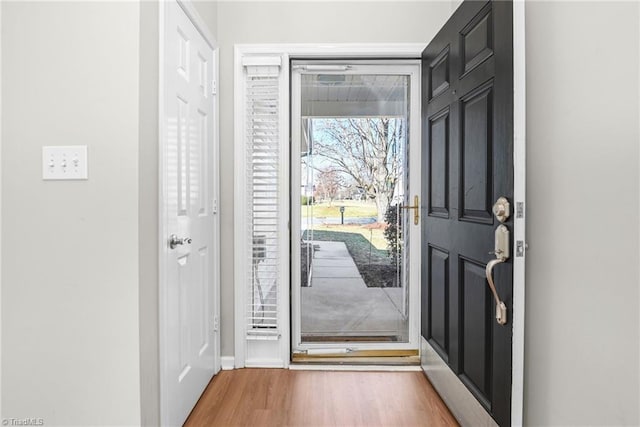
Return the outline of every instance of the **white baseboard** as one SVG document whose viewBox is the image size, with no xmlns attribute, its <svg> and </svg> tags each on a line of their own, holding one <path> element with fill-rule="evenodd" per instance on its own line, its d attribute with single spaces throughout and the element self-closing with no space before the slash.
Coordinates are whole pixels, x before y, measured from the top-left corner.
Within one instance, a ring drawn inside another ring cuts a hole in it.
<svg viewBox="0 0 640 427">
<path fill-rule="evenodd" d="M 279 359 L 261 359 L 255 358 L 253 359 L 246 360 L 245 367 L 250 368 L 281 368 L 279 369 L 285 368 L 285 364 L 283 360 Z"/>
<path fill-rule="evenodd" d="M 235 369 L 235 357 L 233 356 L 222 356 L 221 359 L 221 369 L 224 370 L 231 370 Z"/>
</svg>

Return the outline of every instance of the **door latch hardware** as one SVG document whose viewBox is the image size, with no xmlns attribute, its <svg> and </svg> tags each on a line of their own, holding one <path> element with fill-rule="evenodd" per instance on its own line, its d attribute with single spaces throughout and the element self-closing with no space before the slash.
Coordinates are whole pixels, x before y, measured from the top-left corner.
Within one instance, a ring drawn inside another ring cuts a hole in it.
<svg viewBox="0 0 640 427">
<path fill-rule="evenodd" d="M 509 229 L 504 225 L 500 225 L 495 232 L 495 239 L 494 254 L 496 255 L 496 259 L 491 260 L 487 263 L 485 271 L 488 284 L 494 297 L 496 305 L 496 310 L 495 314 L 497 323 L 504 326 L 507 322 L 507 309 L 505 304 L 499 297 L 493 278 L 493 269 L 497 264 L 504 263 L 509 257 Z"/>
<path fill-rule="evenodd" d="M 176 234 L 172 234 L 169 239 L 169 245 L 171 249 L 175 249 L 178 245 L 190 244 L 192 243 L 192 239 L 188 237 L 184 238 L 178 238 Z"/>
<path fill-rule="evenodd" d="M 401 208 L 406 209 L 414 209 L 414 225 L 418 225 L 419 223 L 419 212 L 420 208 L 419 203 L 419 199 L 418 195 L 414 195 L 414 205 L 412 206 L 404 206 Z"/>
<path fill-rule="evenodd" d="M 499 197 L 493 206 L 492 212 L 498 220 L 502 223 L 508 219 L 510 215 L 510 204 L 508 200 L 504 197 Z"/>
<path fill-rule="evenodd" d="M 525 248 L 524 241 L 520 240 L 516 241 L 516 257 L 523 257 L 524 255 Z"/>
</svg>

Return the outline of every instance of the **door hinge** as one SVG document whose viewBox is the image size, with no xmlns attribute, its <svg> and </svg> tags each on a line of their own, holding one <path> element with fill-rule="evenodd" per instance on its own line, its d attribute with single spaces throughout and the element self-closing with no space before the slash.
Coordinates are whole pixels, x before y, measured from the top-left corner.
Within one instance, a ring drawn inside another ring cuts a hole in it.
<svg viewBox="0 0 640 427">
<path fill-rule="evenodd" d="M 216 80 L 212 80 L 211 85 L 211 91 L 212 95 L 216 95 L 217 93 L 217 82 Z"/>
<path fill-rule="evenodd" d="M 217 214 L 218 212 L 218 203 L 217 199 L 213 199 L 212 202 L 212 212 L 213 214 Z"/>
<path fill-rule="evenodd" d="M 216 315 L 213 320 L 213 332 L 217 332 L 219 328 L 219 317 Z"/>
<path fill-rule="evenodd" d="M 516 218 L 524 218 L 524 202 L 516 202 Z"/>
</svg>

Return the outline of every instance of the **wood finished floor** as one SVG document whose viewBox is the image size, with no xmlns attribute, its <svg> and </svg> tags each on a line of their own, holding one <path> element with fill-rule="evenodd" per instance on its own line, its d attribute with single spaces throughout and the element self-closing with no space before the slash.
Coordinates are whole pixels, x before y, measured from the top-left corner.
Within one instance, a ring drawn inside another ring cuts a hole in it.
<svg viewBox="0 0 640 427">
<path fill-rule="evenodd" d="M 273 369 L 241 369 L 220 372 L 211 382 L 185 424 L 188 427 L 211 426 L 454 426 L 458 425 L 446 406 L 422 372 L 359 372 L 337 371 L 308 371 Z"/>
</svg>

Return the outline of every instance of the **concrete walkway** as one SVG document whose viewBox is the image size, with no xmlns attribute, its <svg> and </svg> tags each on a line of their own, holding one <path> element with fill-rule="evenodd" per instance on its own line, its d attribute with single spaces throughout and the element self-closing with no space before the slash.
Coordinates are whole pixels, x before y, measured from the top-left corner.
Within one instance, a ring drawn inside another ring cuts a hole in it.
<svg viewBox="0 0 640 427">
<path fill-rule="evenodd" d="M 368 288 L 343 242 L 319 241 L 312 241 L 316 248 L 312 265 L 311 287 L 302 287 L 302 335 L 353 335 L 358 336 L 407 335 L 407 323 L 402 317 L 401 313 L 392 300 L 398 299 L 396 294 L 391 299 L 387 291 L 393 291 L 398 294 L 402 289 Z"/>
</svg>

